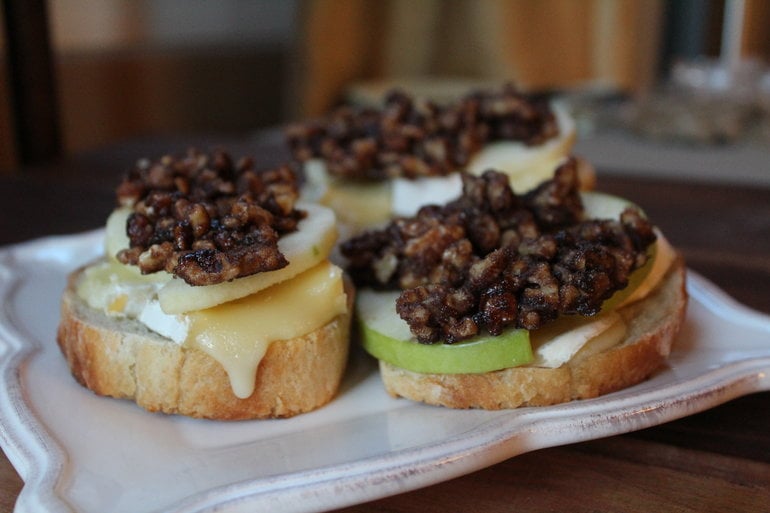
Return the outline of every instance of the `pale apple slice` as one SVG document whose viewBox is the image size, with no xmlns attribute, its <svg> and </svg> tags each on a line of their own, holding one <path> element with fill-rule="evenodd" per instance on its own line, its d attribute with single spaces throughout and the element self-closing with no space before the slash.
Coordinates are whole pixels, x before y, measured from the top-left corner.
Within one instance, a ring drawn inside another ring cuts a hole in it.
<svg viewBox="0 0 770 513">
<path fill-rule="evenodd" d="M 339 221 L 350 228 L 353 234 L 383 223 L 393 216 L 412 216 L 425 204 L 444 204 L 459 197 L 462 192 L 462 181 L 459 172 L 445 176 L 423 177 L 415 180 L 402 178 L 376 183 L 354 183 L 330 177 L 322 159 L 312 159 L 305 163 L 304 169 L 307 182 L 303 190 L 303 197 L 312 201 L 317 201 L 332 208 L 337 214 Z M 508 174 L 512 188 L 519 193 L 525 192 L 553 177 L 554 171 L 570 153 L 576 137 L 575 123 L 565 106 L 558 102 L 553 102 L 552 106 L 559 128 L 559 136 L 537 146 L 528 146 L 522 142 L 504 141 L 489 143 L 470 159 L 466 171 L 479 175 L 490 168 Z M 594 172 L 590 165 L 579 159 L 581 180 L 591 188 Z"/>
<path fill-rule="evenodd" d="M 337 239 L 334 213 L 328 208 L 319 205 L 301 204 L 296 208 L 307 211 L 307 217 L 300 222 L 297 231 L 282 237 L 279 241 L 278 247 L 289 262 L 287 266 L 278 270 L 260 273 L 231 281 L 207 286 L 192 286 L 179 279 L 171 280 L 159 290 L 158 296 L 162 310 L 168 314 L 176 314 L 205 309 L 250 295 L 275 284 L 289 279 L 327 259 Z"/>
<path fill-rule="evenodd" d="M 558 367 L 570 359 L 580 351 L 585 354 L 613 346 L 623 338 L 627 328 L 621 317 L 614 311 L 621 307 L 643 298 L 657 285 L 674 259 L 674 252 L 662 234 L 656 231 L 658 239 L 648 250 L 649 258 L 645 265 L 633 272 L 626 287 L 618 291 L 603 303 L 601 315 L 591 318 L 577 316 L 563 317 L 552 324 L 532 333 L 532 340 L 535 356 L 534 366 Z M 636 208 L 643 212 L 638 206 L 626 199 L 608 194 L 590 191 L 592 192 L 580 192 L 586 219 L 617 219 L 626 208 Z"/>
<path fill-rule="evenodd" d="M 644 298 L 656 287 L 676 258 L 676 252 L 661 232 L 655 228 L 657 240 L 648 250 L 648 261 L 643 266 L 632 273 L 627 287 L 618 291 L 604 303 L 603 310 L 619 308 Z M 627 208 L 636 208 L 644 215 L 643 210 L 633 203 L 626 199 L 608 194 L 592 191 L 580 193 L 586 217 L 592 219 L 618 219 L 621 213 Z"/>
<path fill-rule="evenodd" d="M 105 231 L 105 253 L 109 259 L 116 260 L 117 253 L 121 250 L 129 247 L 130 242 L 126 232 L 126 227 L 128 218 L 132 212 L 131 208 L 125 207 L 114 210 L 107 219 Z"/>
<path fill-rule="evenodd" d="M 312 204 L 301 204 L 297 207 L 308 212 L 307 217 L 300 222 L 298 231 L 281 238 L 279 248 L 289 261 L 289 265 L 279 270 L 259 274 L 215 285 L 203 286 L 191 286 L 163 271 L 152 274 L 153 281 L 169 281 L 158 293 L 162 309 L 167 313 L 174 314 L 203 309 L 244 297 L 276 283 L 286 280 L 314 266 L 327 258 L 337 238 L 334 213 L 328 208 Z M 131 208 L 118 208 L 110 215 L 106 224 L 105 251 L 109 259 L 116 262 L 115 255 L 130 245 L 126 232 L 126 222 L 131 212 Z M 134 266 L 125 266 L 127 273 L 140 275 L 140 271 Z"/>
<path fill-rule="evenodd" d="M 512 141 L 499 141 L 487 144 L 472 157 L 467 167 L 469 173 L 479 175 L 490 168 L 506 173 L 509 177 L 512 188 L 518 193 L 525 192 L 535 187 L 543 181 L 552 178 L 555 170 L 560 163 L 570 154 L 576 138 L 576 126 L 574 120 L 564 105 L 558 102 L 552 102 L 551 106 L 559 128 L 559 136 L 539 145 L 529 146 L 522 142 Z"/>
<path fill-rule="evenodd" d="M 584 217 L 587 219 L 605 219 L 618 220 L 623 211 L 629 208 L 634 208 L 644 215 L 643 210 L 638 206 L 632 202 L 624 198 L 605 193 L 593 191 L 584 191 L 580 193 L 584 211 Z"/>
<path fill-rule="evenodd" d="M 104 247 L 107 258 L 107 265 L 102 267 L 107 275 L 114 274 L 122 282 L 158 283 L 171 280 L 174 276 L 164 271 L 143 275 L 138 267 L 133 265 L 124 265 L 117 260 L 116 256 L 119 251 L 129 247 L 130 242 L 126 232 L 126 224 L 132 210 L 126 206 L 115 210 L 110 215 L 106 223 Z"/>
<path fill-rule="evenodd" d="M 541 183 L 552 178 L 556 169 L 570 153 L 575 140 L 575 123 L 565 107 L 555 101 L 552 106 L 559 128 L 559 136 L 537 146 L 529 146 L 521 142 L 513 141 L 498 141 L 487 144 L 471 158 L 466 168 L 467 172 L 478 175 L 490 169 L 502 172 L 508 175 L 511 188 L 518 193 L 529 191 Z M 406 179 L 395 179 L 392 191 L 391 206 L 394 215 L 407 216 L 414 216 L 419 208 L 427 204 L 444 204 L 457 198 L 462 194 L 462 182 L 460 174 L 454 173 L 444 177 L 425 177 L 414 180 Z M 583 174 L 591 174 L 592 170 L 585 170 Z"/>
<path fill-rule="evenodd" d="M 665 276 L 669 268 L 675 261 L 677 257 L 677 253 L 660 231 L 656 229 L 656 233 L 657 239 L 651 250 L 652 252 L 650 259 L 642 268 L 636 270 L 631 276 L 629 281 L 629 285 L 626 289 L 619 291 L 607 301 L 610 302 L 617 301 L 615 308 L 619 308 L 640 300 L 644 298 L 651 293 Z M 637 274 L 645 269 L 649 264 L 649 269 L 643 277 L 643 279 L 636 278 Z M 628 293 L 622 294 L 627 289 Z M 635 278 L 639 281 L 635 282 Z M 616 300 L 615 296 L 619 296 Z"/>
</svg>

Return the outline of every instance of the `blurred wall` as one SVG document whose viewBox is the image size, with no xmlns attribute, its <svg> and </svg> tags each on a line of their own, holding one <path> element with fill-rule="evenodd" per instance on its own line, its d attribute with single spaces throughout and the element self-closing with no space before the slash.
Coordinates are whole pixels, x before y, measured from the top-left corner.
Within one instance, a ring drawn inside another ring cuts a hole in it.
<svg viewBox="0 0 770 513">
<path fill-rule="evenodd" d="M 301 3 L 300 32 L 305 41 L 301 62 L 304 73 L 298 93 L 303 102 L 297 115 L 315 115 L 337 101 L 350 81 L 393 77 L 412 79 L 423 77 L 459 77 L 493 81 L 512 80 L 527 89 L 567 88 L 598 84 L 626 91 L 638 90 L 649 86 L 655 79 L 663 16 L 663 0 L 420 0 L 386 0 L 374 3 L 364 0 L 312 0 Z"/>
<path fill-rule="evenodd" d="M 64 151 L 71 154 L 121 139 L 169 133 L 242 132 L 276 124 L 282 120 L 289 55 L 294 41 L 297 0 L 98 0 L 48 0 L 48 11 Z M 10 96 L 4 64 L 0 69 L 0 172 L 14 166 L 13 131 L 10 115 Z"/>
<path fill-rule="evenodd" d="M 316 115 L 348 97 L 352 83 L 386 81 L 415 82 L 436 77 L 463 83 L 512 81 L 529 90 L 598 88 L 629 94 L 645 92 L 665 75 L 674 59 L 693 57 L 693 51 L 710 57 L 719 53 L 725 0 L 307 0 L 299 3 L 298 34 L 301 42 L 293 88 L 294 106 L 292 117 Z M 770 23 L 770 2 L 766 0 L 745 0 L 742 56 L 770 60 L 770 40 L 766 31 Z"/>
<path fill-rule="evenodd" d="M 124 138 L 170 133 L 251 131 L 289 119 L 320 114 L 345 98 L 352 84 L 369 81 L 445 78 L 485 82 L 512 80 L 527 89 L 603 87 L 628 92 L 644 90 L 659 78 L 667 30 L 683 30 L 669 24 L 672 3 L 661 0 L 216 0 L 49 0 L 49 15 L 58 80 L 60 112 L 65 152 L 78 152 Z M 770 1 L 746 0 L 746 20 L 743 41 L 744 53 L 770 59 L 770 42 L 766 28 L 770 22 Z M 2 65 L 0 73 L 0 171 L 13 168 L 15 156 L 5 69 Z M 719 7 L 725 0 L 686 0 L 700 2 Z M 712 48 L 715 29 L 710 27 Z"/>
<path fill-rule="evenodd" d="M 292 36 L 296 6 L 294 1 L 200 0 L 51 0 L 51 30 L 56 55 L 65 148 L 69 151 L 78 151 L 124 137 L 173 132 L 235 132 L 251 130 L 279 122 L 281 118 L 282 84 L 285 80 L 287 52 Z"/>
</svg>

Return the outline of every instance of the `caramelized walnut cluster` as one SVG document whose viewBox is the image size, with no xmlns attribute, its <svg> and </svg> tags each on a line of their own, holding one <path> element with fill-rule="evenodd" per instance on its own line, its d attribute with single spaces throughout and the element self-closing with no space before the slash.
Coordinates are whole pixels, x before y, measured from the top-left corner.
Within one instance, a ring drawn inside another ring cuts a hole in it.
<svg viewBox="0 0 770 513">
<path fill-rule="evenodd" d="M 545 99 L 526 96 L 510 85 L 497 92 L 478 92 L 467 95 L 452 105 L 440 106 L 428 101 L 414 99 L 398 91 L 388 94 L 383 110 L 366 109 L 358 110 L 348 107 L 339 108 L 326 119 L 291 125 L 286 130 L 286 140 L 295 160 L 304 161 L 313 158 L 323 158 L 331 175 L 360 180 L 378 180 L 397 177 L 414 178 L 424 176 L 443 176 L 465 166 L 472 155 L 488 142 L 502 140 L 521 141 L 529 145 L 535 145 L 558 135 L 557 122 Z"/>
<path fill-rule="evenodd" d="M 410 326 L 412 332 L 421 343 L 454 342 L 485 332 L 496 335 L 508 326 L 535 330 L 561 314 L 593 315 L 598 312 L 603 301 L 627 284 L 630 273 L 647 261 L 646 249 L 655 239 L 652 226 L 636 209 L 626 209 L 618 220 L 585 220 L 578 190 L 576 163 L 572 159 L 557 169 L 554 179 L 519 197 L 510 189 L 507 176 L 490 170 L 480 177 L 464 175 L 463 196 L 445 206 L 423 207 L 414 218 L 397 218 L 384 229 L 365 233 L 342 244 L 342 253 L 350 260 L 349 271 L 358 284 L 380 288 L 403 289 L 396 304 L 398 313 Z"/>
<path fill-rule="evenodd" d="M 280 235 L 295 230 L 304 213 L 294 207 L 299 193 L 296 177 L 288 167 L 256 172 L 252 159 L 244 158 L 235 163 L 227 153 L 219 150 L 209 155 L 194 151 L 181 158 L 165 156 L 156 162 L 141 160 L 129 172 L 116 191 L 119 204 L 134 209 L 126 224 L 130 247 L 119 252 L 117 257 L 121 262 L 138 266 L 144 274 L 163 270 L 172 273 L 192 285 L 210 285 L 261 272 L 282 268 L 288 264 L 277 245 Z"/>
</svg>

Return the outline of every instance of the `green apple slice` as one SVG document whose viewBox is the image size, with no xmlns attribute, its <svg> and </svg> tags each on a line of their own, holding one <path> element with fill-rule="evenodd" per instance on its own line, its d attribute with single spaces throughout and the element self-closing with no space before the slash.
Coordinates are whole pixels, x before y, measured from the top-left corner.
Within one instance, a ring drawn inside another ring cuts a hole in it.
<svg viewBox="0 0 770 513">
<path fill-rule="evenodd" d="M 510 330 L 499 336 L 490 336 L 477 338 L 454 344 L 423 344 L 410 340 L 396 340 L 363 325 L 361 330 L 362 344 L 365 350 L 376 358 L 400 368 L 420 373 L 454 374 L 461 373 L 484 373 L 527 364 L 532 361 L 532 352 L 527 331 L 518 329 Z"/>
<path fill-rule="evenodd" d="M 451 345 L 443 344 L 426 345 L 417 343 L 405 322 L 396 314 L 395 305 L 399 291 L 375 292 L 367 289 L 359 292 L 357 304 L 363 347 L 375 357 L 404 369 L 425 373 L 481 373 L 521 365 L 558 366 L 585 347 L 601 342 L 602 347 L 616 343 L 622 338 L 625 328 L 623 322 L 613 322 L 621 318 L 611 311 L 643 297 L 653 289 L 673 260 L 675 252 L 659 232 L 658 241 L 649 248 L 650 255 L 645 265 L 632 273 L 627 287 L 617 292 L 603 304 L 601 319 L 577 317 L 563 319 L 551 328 L 533 333 L 531 342 L 528 330 L 512 329 L 497 337 L 486 336 Z M 627 200 L 606 194 L 591 192 L 583 194 L 587 218 L 617 219 L 625 208 L 637 206 Z M 533 343 L 538 350 L 533 354 Z"/>
<path fill-rule="evenodd" d="M 452 344 L 420 344 L 412 336 L 408 326 L 398 315 L 395 309 L 395 302 L 399 292 L 376 292 L 369 289 L 359 291 L 357 301 L 358 317 L 361 329 L 361 339 L 364 349 L 377 359 L 382 360 L 403 369 L 421 373 L 439 373 L 444 374 L 467 373 L 483 373 L 526 364 L 533 360 L 533 356 L 528 331 L 520 329 L 511 329 L 498 336 L 483 336 Z"/>
</svg>

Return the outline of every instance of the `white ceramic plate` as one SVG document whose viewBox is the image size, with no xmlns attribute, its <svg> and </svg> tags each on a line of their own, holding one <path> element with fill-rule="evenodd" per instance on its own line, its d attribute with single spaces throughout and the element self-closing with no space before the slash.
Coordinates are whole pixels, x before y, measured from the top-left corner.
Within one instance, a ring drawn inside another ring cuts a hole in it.
<svg viewBox="0 0 770 513">
<path fill-rule="evenodd" d="M 448 410 L 392 399 L 382 390 L 375 368 L 367 358 L 358 354 L 338 399 L 318 411 L 285 420 L 236 422 L 214 422 L 147 413 L 129 402 L 98 397 L 74 383 L 55 343 L 59 296 L 69 270 L 101 254 L 101 231 L 74 236 L 44 239 L 0 250 L 0 443 L 25 483 L 16 506 L 16 512 L 180 512 L 310 511 L 337 508 L 415 489 L 465 474 L 528 451 L 637 430 L 698 412 L 751 392 L 770 389 L 770 318 L 735 303 L 703 278 L 691 272 L 688 288 L 692 296 L 686 324 L 666 369 L 640 385 L 601 398 L 551 407 L 497 412 Z"/>
</svg>

